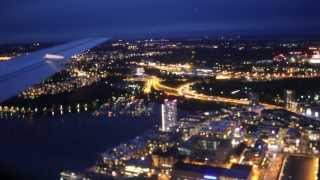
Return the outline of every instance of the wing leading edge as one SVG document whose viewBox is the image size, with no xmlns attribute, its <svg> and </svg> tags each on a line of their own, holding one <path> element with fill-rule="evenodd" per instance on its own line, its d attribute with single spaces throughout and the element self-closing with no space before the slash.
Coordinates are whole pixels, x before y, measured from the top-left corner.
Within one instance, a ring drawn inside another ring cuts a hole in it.
<svg viewBox="0 0 320 180">
<path fill-rule="evenodd" d="M 64 68 L 64 64 L 68 62 L 73 55 L 79 54 L 111 39 L 109 38 L 87 38 L 52 47 L 41 50 L 25 55 L 18 57 L 6 62 L 0 63 L 0 103 L 7 99 L 11 97 L 16 95 L 25 89 L 33 85 L 41 82 L 49 77 L 54 74 L 60 71 Z"/>
</svg>

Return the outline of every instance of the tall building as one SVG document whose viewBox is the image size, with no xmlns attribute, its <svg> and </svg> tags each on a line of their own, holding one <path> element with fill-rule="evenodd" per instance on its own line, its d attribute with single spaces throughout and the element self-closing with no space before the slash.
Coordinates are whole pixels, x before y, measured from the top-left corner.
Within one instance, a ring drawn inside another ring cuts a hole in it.
<svg viewBox="0 0 320 180">
<path fill-rule="evenodd" d="M 172 131 L 174 126 L 176 125 L 177 119 L 177 100 L 173 100 L 171 101 L 167 99 L 166 99 L 162 105 L 161 108 L 161 115 L 162 113 L 161 122 L 161 128 L 160 130 L 164 132 L 168 132 Z"/>
<path fill-rule="evenodd" d="M 294 95 L 294 91 L 290 90 L 286 90 L 285 95 L 285 103 L 286 109 L 291 110 L 296 110 L 297 106 L 297 103 L 295 102 Z"/>
</svg>

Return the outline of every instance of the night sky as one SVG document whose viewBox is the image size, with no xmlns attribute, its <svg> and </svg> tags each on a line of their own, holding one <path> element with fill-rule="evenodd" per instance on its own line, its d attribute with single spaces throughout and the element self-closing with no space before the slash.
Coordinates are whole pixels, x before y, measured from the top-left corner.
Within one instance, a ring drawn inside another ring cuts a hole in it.
<svg viewBox="0 0 320 180">
<path fill-rule="evenodd" d="M 320 30 L 320 1 L 316 0 L 0 0 L 0 42 L 12 42 L 40 40 L 45 41 L 72 39 L 91 36 L 111 36 L 115 38 L 129 38 L 153 36 L 172 36 L 197 35 L 201 36 L 228 33 L 237 33 L 247 35 L 258 35 L 263 36 L 267 34 L 279 34 L 283 35 L 290 34 L 302 35 L 317 34 Z"/>
</svg>

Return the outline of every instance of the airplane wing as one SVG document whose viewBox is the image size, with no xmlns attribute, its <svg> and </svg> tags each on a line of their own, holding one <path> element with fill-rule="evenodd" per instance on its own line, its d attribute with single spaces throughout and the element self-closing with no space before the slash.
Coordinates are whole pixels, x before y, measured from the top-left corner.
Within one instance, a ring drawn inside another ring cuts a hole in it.
<svg viewBox="0 0 320 180">
<path fill-rule="evenodd" d="M 7 99 L 16 95 L 27 88 L 35 84 L 40 83 L 52 75 L 62 70 L 64 66 L 69 60 L 73 55 L 79 54 L 96 46 L 111 39 L 109 38 L 87 38 L 52 47 L 30 53 L 26 55 L 20 56 L 8 61 L 0 63 L 0 103 Z"/>
</svg>

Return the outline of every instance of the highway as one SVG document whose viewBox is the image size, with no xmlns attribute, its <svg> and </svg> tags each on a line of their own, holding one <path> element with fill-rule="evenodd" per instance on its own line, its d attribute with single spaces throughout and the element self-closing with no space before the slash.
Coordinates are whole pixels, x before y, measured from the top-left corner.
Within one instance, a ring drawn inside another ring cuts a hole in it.
<svg viewBox="0 0 320 180">
<path fill-rule="evenodd" d="M 266 169 L 263 169 L 263 175 L 262 180 L 267 180 L 274 179 L 274 180 L 278 179 L 280 173 L 282 169 L 282 165 L 284 161 L 284 155 L 281 153 L 280 153 L 270 159 L 270 163 Z"/>
<path fill-rule="evenodd" d="M 235 105 L 249 105 L 250 101 L 246 99 L 237 99 L 219 96 L 211 96 L 202 94 L 195 91 L 191 89 L 191 86 L 195 83 L 187 83 L 175 88 L 167 86 L 161 83 L 161 79 L 155 76 L 150 76 L 145 79 L 144 93 L 149 94 L 152 90 L 152 88 L 158 91 L 161 91 L 168 95 L 175 96 L 182 96 L 188 99 L 192 99 L 211 102 L 224 103 Z M 265 107 L 263 108 L 270 109 L 283 109 L 283 107 L 265 103 L 261 103 L 259 104 Z"/>
</svg>

